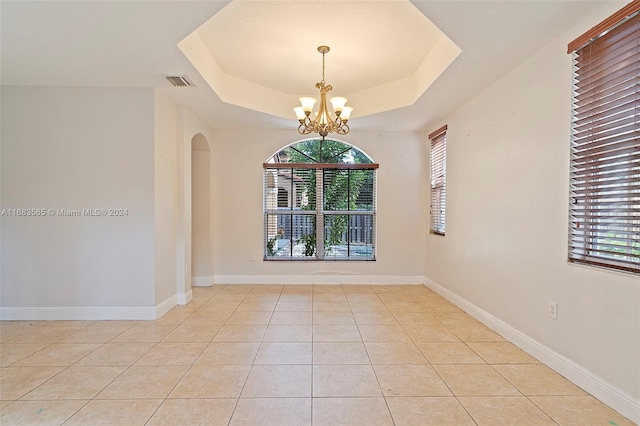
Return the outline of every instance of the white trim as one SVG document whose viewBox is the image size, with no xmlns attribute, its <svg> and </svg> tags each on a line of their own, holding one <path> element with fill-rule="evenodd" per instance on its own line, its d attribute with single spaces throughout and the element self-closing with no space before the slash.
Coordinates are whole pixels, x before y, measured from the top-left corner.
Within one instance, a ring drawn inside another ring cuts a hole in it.
<svg viewBox="0 0 640 426">
<path fill-rule="evenodd" d="M 192 286 L 197 286 L 195 287 L 202 286 L 209 286 L 213 285 L 213 277 L 209 276 L 193 276 L 195 277 L 191 277 L 192 282 Z"/>
<path fill-rule="evenodd" d="M 608 405 L 636 423 L 640 423 L 640 400 L 635 398 L 614 386 L 587 369 L 548 347 L 494 316 L 437 283 L 425 277 L 425 285 L 462 309 L 476 319 L 503 336 L 509 341 L 528 353 Z"/>
<path fill-rule="evenodd" d="M 155 308 L 155 318 L 152 319 L 157 319 L 164 315 L 177 305 L 178 295 L 173 295 L 168 298 L 159 304 Z"/>
<path fill-rule="evenodd" d="M 388 285 L 420 285 L 424 284 L 424 276 L 384 276 L 362 275 L 319 275 L 214 275 L 213 280 L 213 284 L 343 284 Z"/>
<path fill-rule="evenodd" d="M 192 299 L 193 297 L 193 293 L 192 289 L 190 289 L 185 293 L 181 293 L 177 294 L 177 304 L 180 305 L 185 305 L 189 303 Z"/>
<path fill-rule="evenodd" d="M 2 307 L 0 310 L 0 320 L 152 320 L 156 319 L 157 311 L 157 307 L 20 307 L 16 308 L 10 307 Z"/>
<path fill-rule="evenodd" d="M 16 307 L 4 307 L 0 308 L 0 320 L 25 320 L 29 321 L 44 320 L 155 320 L 168 312 L 176 305 L 178 297 L 174 295 L 154 307 Z"/>
</svg>

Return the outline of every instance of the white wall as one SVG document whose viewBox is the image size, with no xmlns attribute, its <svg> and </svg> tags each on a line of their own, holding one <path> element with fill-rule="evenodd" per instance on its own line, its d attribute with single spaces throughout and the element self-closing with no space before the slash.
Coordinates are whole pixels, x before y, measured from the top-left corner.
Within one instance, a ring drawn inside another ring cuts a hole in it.
<svg viewBox="0 0 640 426">
<path fill-rule="evenodd" d="M 571 56 L 566 53 L 566 43 L 607 16 L 599 16 L 579 26 L 573 31 L 550 45 L 513 70 L 440 124 L 448 124 L 447 143 L 447 228 L 445 237 L 428 235 L 426 247 L 426 277 L 584 368 L 614 387 L 638 406 L 640 399 L 640 281 L 639 276 L 568 264 L 567 257 L 569 157 L 571 94 Z M 553 320 L 547 314 L 548 301 L 558 301 L 558 320 Z"/>
<path fill-rule="evenodd" d="M 305 261 L 299 262 L 263 261 L 263 172 L 262 163 L 284 146 L 302 138 L 294 131 L 216 131 L 213 140 L 214 200 L 214 281 L 219 282 L 337 282 L 422 283 L 424 271 L 424 242 L 427 221 L 425 164 L 427 152 L 423 135 L 406 132 L 369 133 L 360 129 L 339 139 L 359 147 L 381 165 L 378 171 L 377 260 L 368 262 Z M 405 254 L 411 255 L 411 261 L 405 261 Z M 250 260 L 252 252 L 256 257 L 255 261 Z"/>
<path fill-rule="evenodd" d="M 176 238 L 177 216 L 177 166 L 176 162 L 178 133 L 178 110 L 176 105 L 162 94 L 156 90 L 154 100 L 154 184 L 154 196 L 155 214 L 154 218 L 155 240 L 155 303 L 159 304 L 174 296 L 176 292 L 176 263 L 177 247 Z"/>
<path fill-rule="evenodd" d="M 78 316 L 88 307 L 96 308 L 98 314 L 110 307 L 154 307 L 154 184 L 153 91 L 148 89 L 2 87 L 2 177 L 1 208 L 103 209 L 118 208 L 128 209 L 128 215 L 121 217 L 2 217 L 2 277 L 1 288 L 3 316 L 24 315 L 33 318 L 48 308 L 47 315 Z"/>
<path fill-rule="evenodd" d="M 192 207 L 192 276 L 197 278 L 206 283 L 210 283 L 212 278 L 211 259 L 211 208 L 210 149 L 201 150 L 192 150 L 192 159 L 191 164 L 192 168 L 191 191 Z M 206 141 L 200 140 L 206 144 Z"/>
</svg>

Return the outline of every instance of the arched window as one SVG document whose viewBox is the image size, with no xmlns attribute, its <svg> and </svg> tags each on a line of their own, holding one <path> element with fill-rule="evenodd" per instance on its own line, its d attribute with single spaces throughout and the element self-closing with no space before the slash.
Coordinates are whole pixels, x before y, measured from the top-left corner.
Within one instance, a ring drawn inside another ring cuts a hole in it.
<svg viewBox="0 0 640 426">
<path fill-rule="evenodd" d="M 264 164 L 264 259 L 269 260 L 375 260 L 376 173 L 378 166 L 371 158 L 357 148 L 339 141 L 318 139 L 298 142 L 281 149 Z M 280 200 L 285 190 L 287 195 L 287 206 Z"/>
</svg>

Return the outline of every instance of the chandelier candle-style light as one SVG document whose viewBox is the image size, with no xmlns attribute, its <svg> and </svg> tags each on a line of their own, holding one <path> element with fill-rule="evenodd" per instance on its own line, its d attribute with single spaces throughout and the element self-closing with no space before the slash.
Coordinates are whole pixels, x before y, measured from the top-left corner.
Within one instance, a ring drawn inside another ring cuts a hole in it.
<svg viewBox="0 0 640 426">
<path fill-rule="evenodd" d="M 313 121 L 310 116 L 317 99 L 310 97 L 303 97 L 299 98 L 302 106 L 293 108 L 300 123 L 298 129 L 299 133 L 304 135 L 312 133 L 319 133 L 323 139 L 331 132 L 335 132 L 342 135 L 349 133 L 349 127 L 347 123 L 353 108 L 345 106 L 347 99 L 343 97 L 334 97 L 329 99 L 332 105 L 335 115 L 335 119 L 332 118 L 327 106 L 326 95 L 333 87 L 325 83 L 325 55 L 331 49 L 327 46 L 319 46 L 317 50 L 322 54 L 322 80 L 314 86 L 320 90 L 320 105 Z"/>
</svg>

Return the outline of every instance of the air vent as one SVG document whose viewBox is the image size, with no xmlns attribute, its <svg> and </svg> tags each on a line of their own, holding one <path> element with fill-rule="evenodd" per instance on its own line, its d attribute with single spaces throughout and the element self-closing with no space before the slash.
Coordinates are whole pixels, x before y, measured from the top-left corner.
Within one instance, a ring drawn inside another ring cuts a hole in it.
<svg viewBox="0 0 640 426">
<path fill-rule="evenodd" d="M 173 86 L 178 87 L 189 87 L 194 86 L 196 85 L 192 82 L 188 76 L 184 75 L 185 76 L 166 76 L 166 78 Z"/>
</svg>

